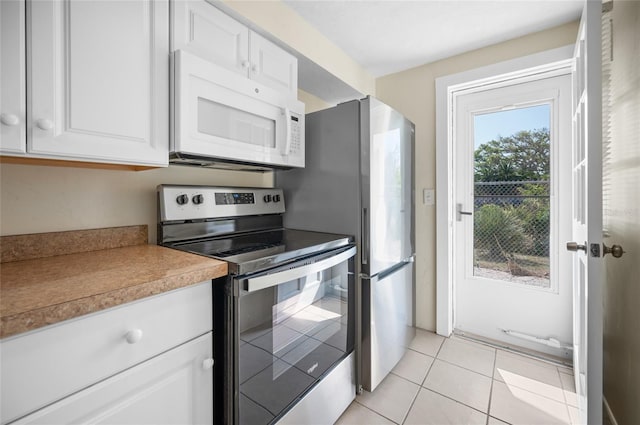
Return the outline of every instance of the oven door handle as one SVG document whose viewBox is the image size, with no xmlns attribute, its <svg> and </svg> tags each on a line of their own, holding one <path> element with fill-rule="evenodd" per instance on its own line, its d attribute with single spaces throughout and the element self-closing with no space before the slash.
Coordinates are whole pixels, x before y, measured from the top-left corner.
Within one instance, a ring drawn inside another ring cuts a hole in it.
<svg viewBox="0 0 640 425">
<path fill-rule="evenodd" d="M 353 247 L 340 253 L 320 261 L 294 268 L 274 273 L 268 273 L 264 275 L 246 279 L 241 281 L 243 289 L 248 292 L 252 292 L 275 286 L 296 279 L 306 276 L 310 274 L 324 270 L 339 264 L 348 259 L 355 256 L 356 252 L 356 247 Z"/>
</svg>

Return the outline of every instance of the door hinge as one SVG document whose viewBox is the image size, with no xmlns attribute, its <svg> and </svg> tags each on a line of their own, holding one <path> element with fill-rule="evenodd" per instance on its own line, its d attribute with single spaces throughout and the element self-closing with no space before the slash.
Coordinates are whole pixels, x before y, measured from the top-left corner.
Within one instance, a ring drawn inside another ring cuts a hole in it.
<svg viewBox="0 0 640 425">
<path fill-rule="evenodd" d="M 590 252 L 592 257 L 600 257 L 600 244 L 598 243 L 593 243 L 591 244 L 590 245 Z"/>
</svg>

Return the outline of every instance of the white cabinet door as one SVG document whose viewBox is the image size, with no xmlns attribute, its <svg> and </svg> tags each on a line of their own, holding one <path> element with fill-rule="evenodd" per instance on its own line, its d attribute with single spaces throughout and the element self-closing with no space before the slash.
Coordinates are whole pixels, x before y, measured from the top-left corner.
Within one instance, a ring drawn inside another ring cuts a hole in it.
<svg viewBox="0 0 640 425">
<path fill-rule="evenodd" d="M 169 63 L 168 50 L 168 2 L 164 0 L 151 1 L 61 0 L 28 2 L 30 17 L 29 26 L 31 46 L 28 59 L 29 69 L 28 151 L 35 156 L 73 158 L 99 162 L 157 165 L 166 165 L 168 161 L 168 82 Z"/>
<path fill-rule="evenodd" d="M 0 4 L 0 153 L 24 154 L 26 150 L 26 98 L 25 89 L 26 85 L 25 66 L 25 2 L 21 0 L 2 0 Z"/>
<path fill-rule="evenodd" d="M 248 76 L 249 62 L 249 32 L 248 28 L 224 13 L 204 0 L 172 1 L 172 19 L 173 25 L 171 50 L 185 50 L 237 73 Z"/>
<path fill-rule="evenodd" d="M 285 91 L 297 99 L 297 59 L 281 48 L 253 31 L 204 0 L 172 1 L 172 19 L 173 25 L 171 50 L 185 50 L 215 64 L 255 80 L 265 85 L 280 91 Z"/>
<path fill-rule="evenodd" d="M 213 395 L 212 332 L 204 335 L 97 384 L 19 420 L 12 424 L 67 424 L 71 423 L 116 424 L 213 424 Z"/>
<path fill-rule="evenodd" d="M 250 32 L 250 60 L 251 64 L 250 73 L 250 78 L 270 87 L 290 93 L 293 97 L 297 97 L 297 58 L 255 32 Z"/>
</svg>

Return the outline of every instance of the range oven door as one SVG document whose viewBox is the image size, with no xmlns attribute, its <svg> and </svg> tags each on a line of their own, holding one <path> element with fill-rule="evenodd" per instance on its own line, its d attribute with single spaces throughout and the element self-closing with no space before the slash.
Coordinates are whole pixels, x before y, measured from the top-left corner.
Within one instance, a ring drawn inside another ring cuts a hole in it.
<svg viewBox="0 0 640 425">
<path fill-rule="evenodd" d="M 183 51 L 175 51 L 172 57 L 172 123 L 171 149 L 174 162 L 186 161 L 190 158 L 198 158 L 206 162 L 207 158 L 238 163 L 260 164 L 275 168 L 305 167 L 304 138 L 304 104 L 291 96 L 288 92 L 280 92 Z"/>
<path fill-rule="evenodd" d="M 235 371 L 234 412 L 235 422 L 244 425 L 261 425 L 275 422 L 290 409 L 318 382 L 353 351 L 355 336 L 355 291 L 354 258 L 357 248 L 351 246 L 336 250 L 278 269 L 235 280 L 234 286 L 237 291 L 236 317 L 234 337 L 237 356 L 237 367 Z"/>
</svg>

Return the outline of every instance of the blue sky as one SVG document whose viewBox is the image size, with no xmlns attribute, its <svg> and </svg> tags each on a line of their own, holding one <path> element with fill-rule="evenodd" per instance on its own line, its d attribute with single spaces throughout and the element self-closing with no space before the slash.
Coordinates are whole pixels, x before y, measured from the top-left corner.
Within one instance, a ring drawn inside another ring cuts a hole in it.
<svg viewBox="0 0 640 425">
<path fill-rule="evenodd" d="M 519 131 L 525 130 L 538 129 L 544 127 L 549 128 L 550 104 L 546 104 L 536 106 L 516 109 L 485 114 L 475 116 L 474 123 L 474 148 L 476 148 L 481 144 L 494 139 L 499 135 L 504 137 L 509 136 Z"/>
</svg>

